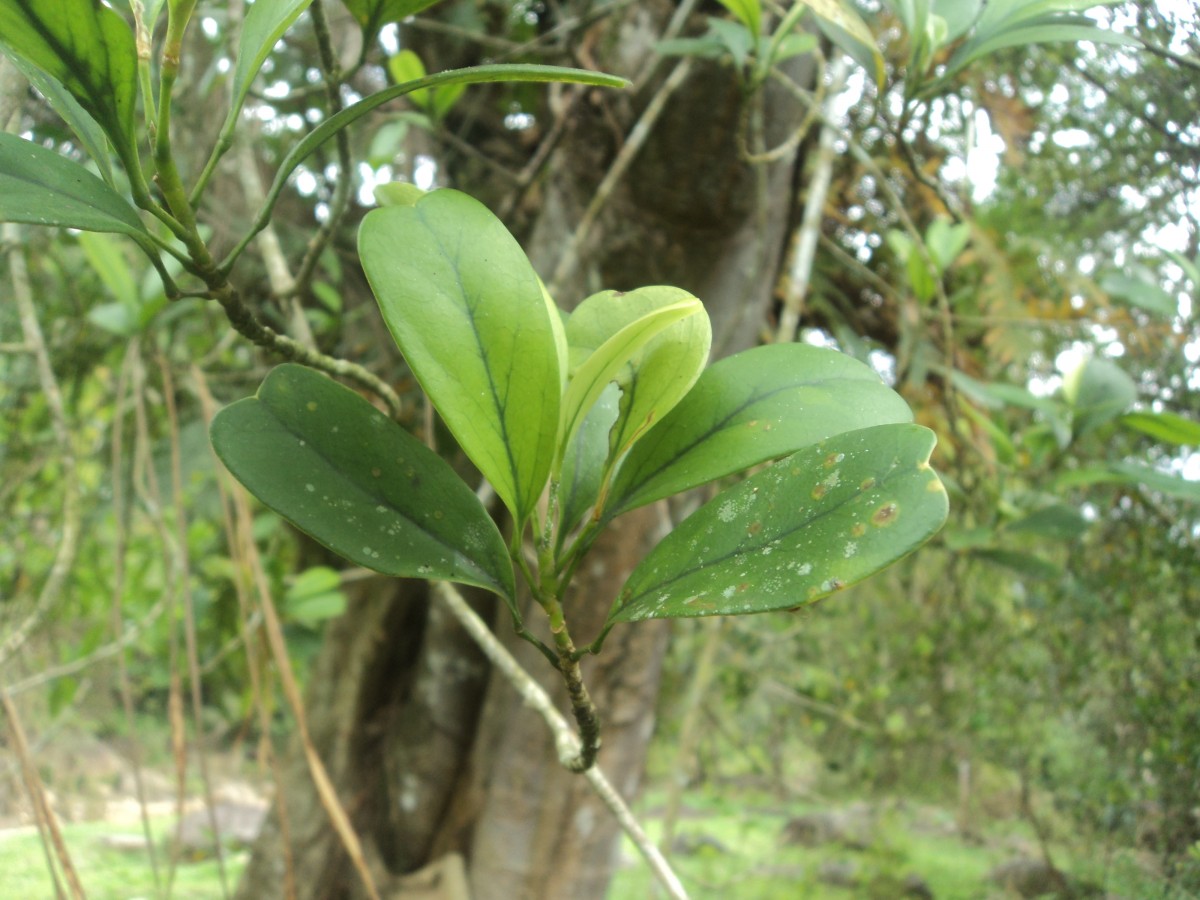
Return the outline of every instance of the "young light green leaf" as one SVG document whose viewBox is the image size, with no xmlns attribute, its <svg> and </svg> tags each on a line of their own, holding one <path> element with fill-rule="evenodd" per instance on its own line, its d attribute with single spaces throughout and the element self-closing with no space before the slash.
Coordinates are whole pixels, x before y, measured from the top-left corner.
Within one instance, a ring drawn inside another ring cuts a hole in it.
<svg viewBox="0 0 1200 900">
<path fill-rule="evenodd" d="M 6 133 L 0 133 L 0 221 L 73 228 L 89 231 L 122 233 L 132 237 L 157 261 L 158 256 L 151 238 L 133 207 L 102 180 L 77 163 L 41 146 Z"/>
<path fill-rule="evenodd" d="M 1157 440 L 1171 444 L 1200 447 L 1200 423 L 1171 412 L 1136 412 L 1124 415 L 1119 420 L 1121 425 L 1149 436 Z"/>
<path fill-rule="evenodd" d="M 554 330 L 541 285 L 522 249 L 488 208 L 465 194 L 441 189 L 423 196 L 414 205 L 380 208 L 367 214 L 360 231 L 359 248 L 363 266 L 392 334 L 421 385 L 455 437 L 521 524 L 529 517 L 549 476 L 558 426 L 561 378 Z"/>
<path fill-rule="evenodd" d="M 711 365 L 679 404 L 632 448 L 615 475 L 604 516 L 607 520 L 626 511 L 781 456 L 837 434 L 874 425 L 909 422 L 913 416 L 906 403 L 867 366 L 837 351 L 803 344 L 775 344 L 750 349 Z"/>
<path fill-rule="evenodd" d="M 238 401 L 221 411 L 211 423 L 211 438 L 217 453 L 231 473 L 261 501 L 333 551 L 355 563 L 388 575 L 450 580 L 487 588 L 513 603 L 515 580 L 502 536 L 474 494 L 447 463 L 354 392 L 303 366 L 287 363 L 271 371 L 255 397 Z"/>
<path fill-rule="evenodd" d="M 560 447 L 569 441 L 589 409 L 609 382 L 617 381 L 622 390 L 619 416 L 610 436 L 610 457 L 614 459 L 651 425 L 667 413 L 687 393 L 704 366 L 711 341 L 711 327 L 701 302 L 681 288 L 654 286 L 627 292 L 605 291 L 588 298 L 573 312 L 566 326 L 566 340 L 576 364 L 564 398 Z"/>
<path fill-rule="evenodd" d="M 10 55 L 24 60 L 61 84 L 104 131 L 126 168 L 132 170 L 139 165 L 136 147 L 135 120 L 137 63 L 135 42 L 132 30 L 121 16 L 104 4 L 90 0 L 0 0 L 0 43 Z"/>
<path fill-rule="evenodd" d="M 795 608 L 814 602 L 885 567 L 925 542 L 945 522 L 948 506 L 945 490 L 927 462 L 936 440 L 932 432 L 917 425 L 884 425 L 842 434 L 791 455 L 719 495 L 675 528 L 636 568 L 624 586 L 609 618 L 609 623 L 646 619 L 754 613 Z"/>
</svg>

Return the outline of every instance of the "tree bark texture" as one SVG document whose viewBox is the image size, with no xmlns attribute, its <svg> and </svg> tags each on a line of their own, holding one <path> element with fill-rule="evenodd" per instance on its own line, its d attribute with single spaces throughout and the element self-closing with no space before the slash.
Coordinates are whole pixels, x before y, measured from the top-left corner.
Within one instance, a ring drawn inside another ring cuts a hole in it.
<svg viewBox="0 0 1200 900">
<path fill-rule="evenodd" d="M 615 861 L 617 826 L 583 779 L 560 768 L 547 727 L 487 665 L 459 627 L 419 583 L 377 580 L 365 585 L 343 617 L 330 625 L 310 682 L 308 709 L 315 744 L 364 843 L 384 897 L 409 897 L 399 877 L 454 852 L 462 855 L 474 900 L 604 897 Z M 786 240 L 795 158 L 756 168 L 739 160 L 736 137 L 744 98 L 730 68 L 704 62 L 669 100 L 662 117 L 597 220 L 580 265 L 555 299 L 569 307 L 596 289 L 674 283 L 703 299 L 714 326 L 714 352 L 721 355 L 755 344 L 771 299 Z M 607 169 L 674 61 L 666 60 L 637 96 L 589 94 L 574 105 L 540 184 L 525 243 L 540 274 L 549 279 L 565 244 Z M 665 622 L 618 626 L 598 657 L 586 660 L 584 673 L 603 720 L 602 766 L 626 799 L 636 795 L 652 730 L 661 663 L 669 632 Z M 365 897 L 316 796 L 301 753 L 290 756 L 280 787 L 287 804 L 287 841 L 277 814 L 270 818 L 239 889 L 242 899 L 284 896 L 285 842 L 299 898 Z M 668 528 L 666 509 L 655 505 L 625 515 L 601 538 L 583 563 L 565 607 L 577 643 L 591 641 L 630 570 Z M 631 76 L 644 66 L 675 4 L 650 1 L 631 5 L 603 22 L 592 38 L 600 68 Z M 535 677 L 568 709 L 560 677 L 534 649 L 514 636 L 497 599 L 473 594 L 473 602 Z M 800 118 L 800 110 L 780 93 L 765 98 L 768 140 L 780 140 Z M 531 627 L 540 620 L 536 609 L 526 618 Z"/>
</svg>

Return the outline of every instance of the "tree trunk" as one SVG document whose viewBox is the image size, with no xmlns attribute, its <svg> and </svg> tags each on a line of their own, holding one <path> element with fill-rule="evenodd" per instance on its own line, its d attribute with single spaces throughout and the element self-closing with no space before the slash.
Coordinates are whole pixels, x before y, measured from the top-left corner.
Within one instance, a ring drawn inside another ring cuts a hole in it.
<svg viewBox="0 0 1200 900">
<path fill-rule="evenodd" d="M 618 827 L 581 778 L 560 768 L 547 728 L 502 678 L 492 676 L 474 645 L 420 583 L 378 580 L 363 588 L 344 617 L 331 624 L 310 681 L 308 712 L 316 745 L 364 843 L 385 897 L 408 897 L 400 877 L 450 853 L 462 854 L 473 898 L 603 898 L 611 876 Z M 754 344 L 771 299 L 785 237 L 793 184 L 794 158 L 755 168 L 739 160 L 736 137 L 743 98 L 730 68 L 705 62 L 671 97 L 657 125 L 601 213 L 577 269 L 555 299 L 568 306 L 600 287 L 627 289 L 648 284 L 675 284 L 700 296 L 714 322 L 714 348 L 723 354 Z M 603 174 L 663 81 L 661 74 L 636 96 L 587 96 L 576 108 L 550 160 L 527 245 L 535 265 L 547 280 Z M 584 671 L 604 724 L 600 764 L 626 799 L 636 795 L 653 724 L 661 661 L 669 632 L 664 622 L 618 627 Z M 296 894 L 304 899 L 365 896 L 317 798 L 301 754 L 289 759 L 282 783 L 289 833 L 285 842 L 277 814 L 271 817 L 240 886 L 242 898 L 284 897 L 285 843 L 294 866 Z M 592 640 L 629 571 L 666 529 L 666 511 L 656 506 L 629 513 L 598 542 L 583 565 L 565 609 L 578 642 Z M 674 5 L 657 2 L 630 5 L 591 45 L 611 48 L 601 67 L 631 76 L 639 70 Z M 527 668 L 567 708 L 560 677 L 533 648 L 516 638 L 495 598 L 473 595 L 473 602 Z M 767 96 L 767 120 L 781 133 L 801 118 L 786 97 Z"/>
</svg>

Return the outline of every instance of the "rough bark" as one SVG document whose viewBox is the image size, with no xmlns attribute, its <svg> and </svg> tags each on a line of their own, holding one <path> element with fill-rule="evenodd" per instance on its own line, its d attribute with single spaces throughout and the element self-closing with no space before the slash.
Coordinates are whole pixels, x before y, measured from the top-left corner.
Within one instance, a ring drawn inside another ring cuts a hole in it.
<svg viewBox="0 0 1200 900">
<path fill-rule="evenodd" d="M 331 626 L 312 677 L 308 706 L 317 746 L 370 853 L 386 897 L 411 896 L 397 877 L 454 852 L 462 854 L 475 900 L 605 896 L 614 860 L 616 826 L 582 779 L 561 769 L 543 721 L 521 705 L 510 685 L 492 677 L 461 631 L 416 585 L 378 582 L 353 602 L 351 612 Z M 655 282 L 683 286 L 704 300 L 714 326 L 714 349 L 724 354 L 753 344 L 769 304 L 785 237 L 793 177 L 793 159 L 755 170 L 738 160 L 736 134 L 742 96 L 729 69 L 706 64 L 673 96 L 657 128 L 600 217 L 583 265 L 557 299 L 566 306 L 600 286 L 626 289 Z M 599 762 L 627 798 L 636 793 L 651 732 L 667 626 L 654 623 L 619 627 L 584 669 L 605 726 Z M 536 266 L 548 278 L 571 231 L 628 131 L 661 82 L 661 75 L 638 96 L 604 100 L 608 109 L 581 102 L 549 164 L 527 244 Z M 298 897 L 363 897 L 318 801 L 298 754 L 283 777 Z M 628 572 L 663 531 L 666 512 L 654 506 L 625 516 L 599 541 L 582 567 L 566 611 L 578 641 L 591 640 Z M 672 3 L 633 4 L 623 21 L 608 21 L 609 70 L 636 72 L 673 7 Z M 242 882 L 239 897 L 282 897 L 283 843 L 277 816 L 272 817 Z M 532 648 L 516 639 L 491 598 L 475 598 L 479 608 L 496 617 L 498 631 L 536 677 L 562 700 L 560 678 Z M 785 99 L 768 98 L 768 118 L 780 133 L 799 116 Z"/>
</svg>

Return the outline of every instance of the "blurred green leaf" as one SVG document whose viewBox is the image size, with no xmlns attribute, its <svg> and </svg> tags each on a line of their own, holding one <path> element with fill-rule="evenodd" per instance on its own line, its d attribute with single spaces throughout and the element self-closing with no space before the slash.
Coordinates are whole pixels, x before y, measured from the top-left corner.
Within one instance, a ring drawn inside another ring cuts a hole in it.
<svg viewBox="0 0 1200 900">
<path fill-rule="evenodd" d="M 1043 580 L 1058 579 L 1062 574 L 1062 569 L 1055 564 L 1033 554 L 1012 550 L 991 548 L 972 551 L 972 556 L 1011 570 L 1023 576 Z"/>
<path fill-rule="evenodd" d="M 1064 376 L 1063 393 L 1072 406 L 1074 436 L 1079 437 L 1112 420 L 1127 410 L 1137 400 L 1137 389 L 1132 379 L 1116 364 L 1103 358 L 1088 357 Z"/>
<path fill-rule="evenodd" d="M 757 36 L 761 31 L 761 5 L 759 0 L 717 0 L 728 10 L 747 28 L 752 35 Z"/>
<path fill-rule="evenodd" d="M 1123 426 L 1140 432 L 1160 441 L 1177 445 L 1200 446 L 1200 423 L 1171 412 L 1134 412 L 1123 416 L 1118 420 Z"/>
<path fill-rule="evenodd" d="M 307 569 L 298 575 L 287 588 L 284 599 L 284 612 L 287 619 L 314 629 L 328 619 L 341 615 L 345 611 L 347 600 L 341 589 L 341 580 L 338 572 L 328 567 L 318 566 Z"/>
<path fill-rule="evenodd" d="M 848 0 L 798 0 L 816 13 L 818 26 L 832 42 L 866 70 L 879 91 L 883 91 L 886 72 L 884 60 L 875 37 Z"/>
<path fill-rule="evenodd" d="M 1167 318 L 1173 317 L 1178 311 L 1178 301 L 1159 285 L 1150 279 L 1148 272 L 1140 275 L 1121 272 L 1109 272 L 1100 281 L 1100 287 L 1113 298 L 1124 303 Z"/>
<path fill-rule="evenodd" d="M 1022 518 L 1004 525 L 1004 530 L 1009 533 L 1024 534 L 1056 540 L 1072 540 L 1082 536 L 1091 525 L 1075 507 L 1060 503 L 1055 503 L 1038 510 Z"/>
</svg>

